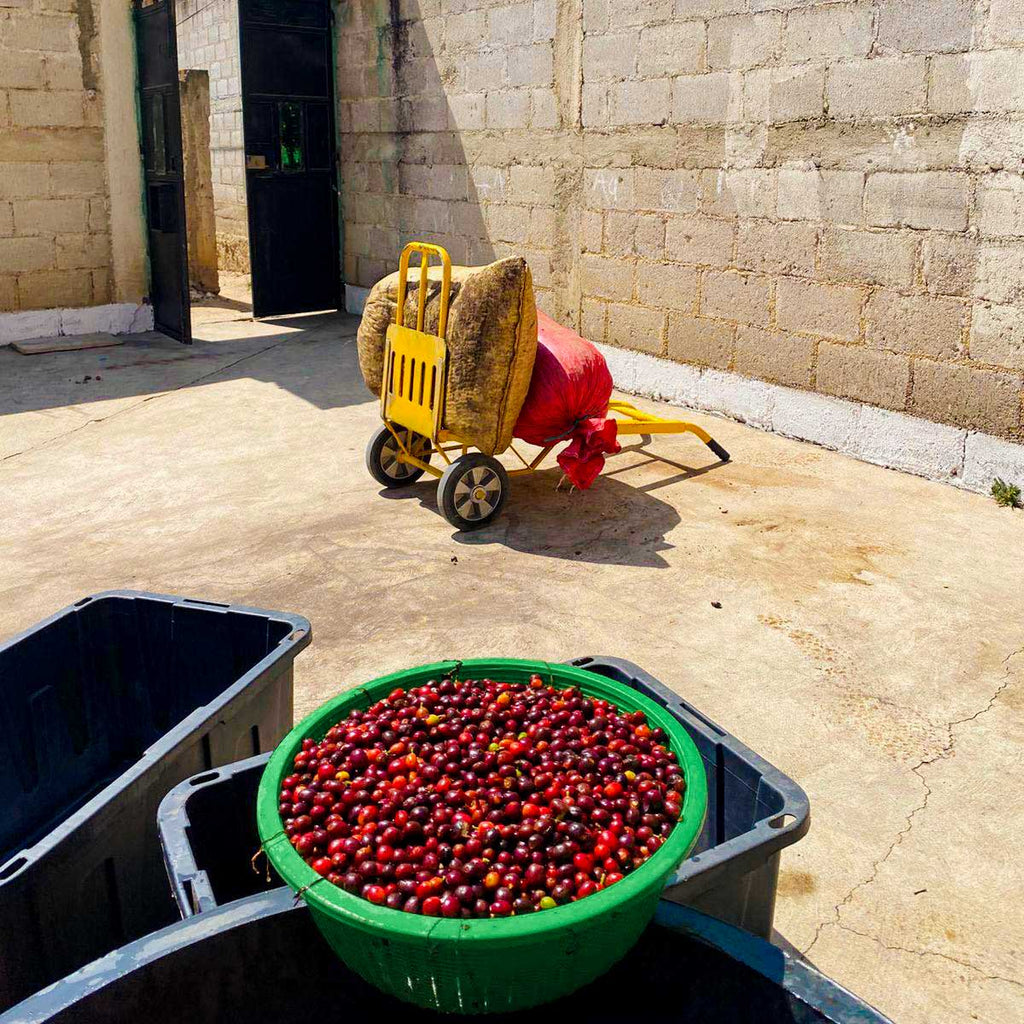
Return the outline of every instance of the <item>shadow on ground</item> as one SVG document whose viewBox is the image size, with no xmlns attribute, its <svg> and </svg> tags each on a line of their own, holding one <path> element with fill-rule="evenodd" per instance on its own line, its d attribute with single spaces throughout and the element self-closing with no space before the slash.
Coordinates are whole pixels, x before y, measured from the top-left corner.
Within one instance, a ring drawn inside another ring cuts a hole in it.
<svg viewBox="0 0 1024 1024">
<path fill-rule="evenodd" d="M 510 498 L 497 522 L 476 532 L 453 532 L 453 540 L 469 547 L 502 545 L 520 552 L 578 562 L 656 568 L 669 567 L 662 553 L 674 547 L 665 538 L 682 520 L 676 508 L 650 493 L 718 468 L 722 462 L 695 468 L 662 458 L 642 445 L 630 445 L 607 465 L 590 490 L 582 492 L 555 489 L 562 475 L 557 465 L 513 480 Z M 405 488 L 381 491 L 381 496 L 390 500 L 418 500 L 423 507 L 440 517 L 435 479 L 427 477 Z"/>
<path fill-rule="evenodd" d="M 202 324 L 192 345 L 185 345 L 156 332 L 124 337 L 120 346 L 83 351 L 24 356 L 9 348 L 0 348 L 0 416 L 151 396 L 202 384 L 213 378 L 219 381 L 249 378 L 277 385 L 323 410 L 371 401 L 360 377 L 355 342 L 356 318 L 341 312 L 267 319 L 241 325 L 236 321 Z M 273 358 L 256 358 L 277 348 Z M 337 349 L 324 359 L 323 349 Z"/>
</svg>

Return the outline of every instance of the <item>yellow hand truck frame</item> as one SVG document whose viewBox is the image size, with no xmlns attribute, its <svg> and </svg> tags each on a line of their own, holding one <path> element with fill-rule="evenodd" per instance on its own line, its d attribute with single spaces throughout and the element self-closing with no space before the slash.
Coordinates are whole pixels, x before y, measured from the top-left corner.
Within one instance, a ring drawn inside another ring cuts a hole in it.
<svg viewBox="0 0 1024 1024">
<path fill-rule="evenodd" d="M 370 474 L 386 488 L 402 487 L 428 473 L 439 479 L 438 506 L 451 524 L 461 531 L 477 529 L 494 520 L 508 499 L 511 477 L 535 472 L 557 444 L 546 445 L 530 462 L 511 443 L 508 448 L 522 465 L 508 470 L 493 456 L 471 449 L 470 443 L 444 427 L 447 363 L 446 333 L 451 285 L 451 260 L 445 248 L 425 242 L 409 242 L 400 256 L 396 319 L 386 333 L 380 405 L 382 423 L 368 443 L 365 460 Z M 724 462 L 731 457 L 702 427 L 688 421 L 668 420 L 640 410 L 627 401 L 613 400 L 608 404 L 620 435 L 646 435 L 690 432 L 694 434 Z M 441 282 L 436 335 L 425 331 L 426 306 L 430 284 L 427 276 L 432 256 L 441 263 Z M 420 258 L 415 329 L 404 326 L 410 258 L 417 253 Z M 439 455 L 443 469 L 431 464 L 431 456 Z"/>
</svg>

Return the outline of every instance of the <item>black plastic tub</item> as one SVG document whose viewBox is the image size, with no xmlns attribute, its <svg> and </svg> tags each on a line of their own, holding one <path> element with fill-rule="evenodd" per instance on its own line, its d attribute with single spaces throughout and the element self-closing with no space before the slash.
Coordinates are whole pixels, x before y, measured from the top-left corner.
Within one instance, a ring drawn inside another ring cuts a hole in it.
<svg viewBox="0 0 1024 1024">
<path fill-rule="evenodd" d="M 781 850 L 805 836 L 810 826 L 810 808 L 806 794 L 796 783 L 655 678 L 631 662 L 611 657 L 582 657 L 571 663 L 638 689 L 671 712 L 685 726 L 701 754 L 707 774 L 708 810 L 705 826 L 691 854 L 668 881 L 665 897 L 769 939 L 772 935 Z"/>
<path fill-rule="evenodd" d="M 311 640 L 309 621 L 299 616 L 145 593 L 115 590 L 84 599 L 0 645 L 0 932 L 0 1009 L 102 954 L 174 920 L 177 914 L 168 896 L 156 828 L 156 809 L 167 790 L 191 774 L 273 747 L 292 725 L 293 659 Z"/>
<path fill-rule="evenodd" d="M 418 1009 L 379 992 L 343 966 L 314 926 L 307 909 L 288 889 L 278 888 L 194 916 L 107 955 L 1 1015 L 0 1024 L 75 1024 L 102 1020 L 106 1024 L 221 1024 L 226 1021 L 268 1024 L 310 1016 L 329 1022 L 385 1021 L 422 1022 L 469 1020 L 536 1023 L 540 1020 L 584 1022 L 675 1021 L 688 1024 L 886 1024 L 887 1018 L 807 964 L 757 937 L 663 899 L 654 920 L 631 952 L 601 979 L 558 1002 L 501 1017 L 453 1018 Z"/>
<path fill-rule="evenodd" d="M 800 787 L 634 664 L 611 658 L 581 658 L 572 663 L 634 687 L 664 706 L 684 724 L 705 761 L 709 796 L 707 821 L 694 851 L 671 878 L 664 896 L 767 938 L 771 938 L 781 849 L 799 840 L 809 829 L 809 802 Z M 251 758 L 186 781 L 167 794 L 159 809 L 159 832 L 172 890 L 183 918 L 283 883 L 266 866 L 265 858 L 257 858 L 258 874 L 249 863 L 259 844 L 255 821 L 256 790 L 268 756 Z"/>
</svg>

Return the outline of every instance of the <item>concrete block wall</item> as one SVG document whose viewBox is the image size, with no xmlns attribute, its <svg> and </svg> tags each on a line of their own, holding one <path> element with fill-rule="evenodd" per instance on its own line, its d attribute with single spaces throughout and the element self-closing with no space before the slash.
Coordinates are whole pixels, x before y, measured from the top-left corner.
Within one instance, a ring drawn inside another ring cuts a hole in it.
<svg viewBox="0 0 1024 1024">
<path fill-rule="evenodd" d="M 238 16 L 238 0 L 176 0 L 175 11 L 177 26 L 178 63 L 180 70 L 196 69 L 208 71 L 210 79 L 210 143 L 218 266 L 220 270 L 248 273 L 250 269 L 246 196 Z"/>
<path fill-rule="evenodd" d="M 0 0 L 0 313 L 104 304 L 113 301 L 111 244 L 103 112 L 103 84 L 99 59 L 97 2 L 68 3 L 64 0 Z"/>
<path fill-rule="evenodd" d="M 342 0 L 338 6 L 338 96 L 347 283 L 366 287 L 392 267 L 402 241 L 423 236 L 447 245 L 456 261 L 481 262 L 513 250 L 529 257 L 542 307 L 600 343 L 1019 441 L 1024 438 L 1024 5 L 1018 0 L 535 0 L 399 0 Z"/>
</svg>

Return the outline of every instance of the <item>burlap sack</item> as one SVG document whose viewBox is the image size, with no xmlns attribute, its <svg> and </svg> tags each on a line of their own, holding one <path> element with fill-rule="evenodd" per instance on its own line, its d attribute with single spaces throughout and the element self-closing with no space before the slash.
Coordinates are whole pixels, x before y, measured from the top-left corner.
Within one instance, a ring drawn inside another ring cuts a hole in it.
<svg viewBox="0 0 1024 1024">
<path fill-rule="evenodd" d="M 524 259 L 513 256 L 482 267 L 453 267 L 447 330 L 448 374 L 444 427 L 487 454 L 498 454 L 507 448 L 519 413 L 529 388 L 537 344 L 537 315 L 530 271 Z M 373 394 L 380 396 L 387 326 L 395 321 L 398 284 L 397 272 L 379 280 L 368 295 L 357 336 L 360 367 L 366 384 Z M 436 334 L 440 299 L 441 267 L 435 266 L 428 271 L 428 298 L 425 317 L 425 331 Z M 419 268 L 410 268 L 403 320 L 406 326 L 416 327 Z"/>
</svg>

